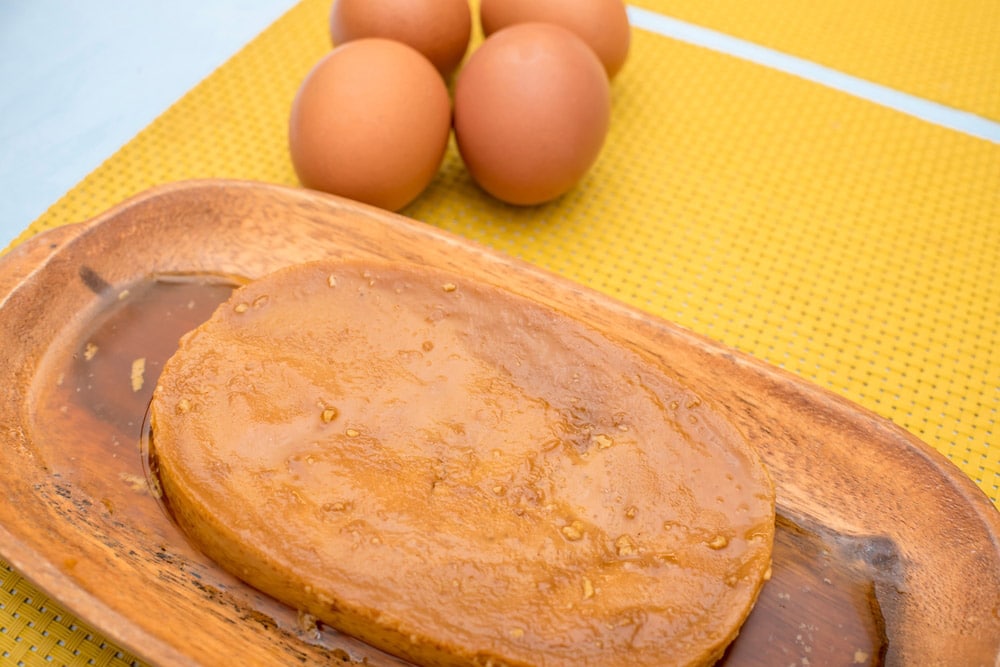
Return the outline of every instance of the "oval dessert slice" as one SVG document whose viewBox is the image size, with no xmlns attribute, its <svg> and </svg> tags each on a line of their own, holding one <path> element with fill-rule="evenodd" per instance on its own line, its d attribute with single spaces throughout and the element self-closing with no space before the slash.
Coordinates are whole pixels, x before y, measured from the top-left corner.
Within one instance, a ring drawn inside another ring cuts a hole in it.
<svg viewBox="0 0 1000 667">
<path fill-rule="evenodd" d="M 423 665 L 694 665 L 714 662 L 737 633 L 769 571 L 774 525 L 774 490 L 762 463 L 736 430 L 682 386 L 657 362 L 566 315 L 500 289 L 426 268 L 319 262 L 286 268 L 240 289 L 203 325 L 187 336 L 162 373 L 152 401 L 153 449 L 165 498 L 178 523 L 208 555 L 247 583 L 375 646 Z"/>
</svg>

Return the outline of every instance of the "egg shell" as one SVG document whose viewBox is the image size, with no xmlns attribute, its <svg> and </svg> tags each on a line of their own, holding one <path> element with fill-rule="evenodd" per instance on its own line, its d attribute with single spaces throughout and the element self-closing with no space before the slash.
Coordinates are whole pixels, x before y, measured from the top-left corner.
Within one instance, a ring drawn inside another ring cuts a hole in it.
<svg viewBox="0 0 1000 667">
<path fill-rule="evenodd" d="M 503 29 L 486 39 L 459 73 L 455 88 L 454 128 L 460 154 L 474 180 L 490 194 L 510 204 L 531 205 L 551 200 L 570 190 L 587 172 L 598 157 L 609 128 L 611 100 L 610 87 L 602 65 L 590 48 L 576 35 L 557 25 L 525 22 Z"/>
<path fill-rule="evenodd" d="M 292 105 L 289 123 L 289 148 L 295 170 L 303 186 L 347 197 L 390 210 L 398 210 L 416 198 L 432 180 L 444 157 L 450 133 L 451 107 L 447 87 L 435 67 L 416 50 L 399 42 L 377 38 L 355 40 L 334 49 L 316 64 L 302 83 Z"/>
<path fill-rule="evenodd" d="M 329 20 L 331 37 L 335 46 L 360 38 L 379 37 L 400 41 L 416 49 L 431 61 L 444 77 L 449 77 L 464 57 L 470 40 L 472 19 L 468 0 L 336 0 L 332 5 Z"/>
<path fill-rule="evenodd" d="M 625 6 L 620 0 L 481 0 L 480 19 L 484 33 L 488 36 L 499 30 L 514 24 L 528 22 L 542 22 L 558 24 L 574 32 L 591 46 L 602 62 L 609 78 L 613 78 L 621 69 L 627 58 L 631 40 L 631 31 Z"/>
</svg>

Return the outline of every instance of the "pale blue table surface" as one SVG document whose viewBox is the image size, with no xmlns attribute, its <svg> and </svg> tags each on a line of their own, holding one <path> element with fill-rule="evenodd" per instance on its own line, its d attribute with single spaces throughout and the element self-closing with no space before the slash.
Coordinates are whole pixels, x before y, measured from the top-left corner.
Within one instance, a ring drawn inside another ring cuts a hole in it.
<svg viewBox="0 0 1000 667">
<path fill-rule="evenodd" d="M 296 3 L 291 0 L 0 0 L 0 248 L 4 247 L 44 211 L 157 116 Z"/>
</svg>

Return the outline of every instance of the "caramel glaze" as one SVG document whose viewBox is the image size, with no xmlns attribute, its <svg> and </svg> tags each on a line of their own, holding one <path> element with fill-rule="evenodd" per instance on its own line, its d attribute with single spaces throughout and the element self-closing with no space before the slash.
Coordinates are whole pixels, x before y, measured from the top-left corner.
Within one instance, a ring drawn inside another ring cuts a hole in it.
<svg viewBox="0 0 1000 667">
<path fill-rule="evenodd" d="M 738 432 L 653 360 L 562 314 L 497 288 L 419 267 L 348 264 L 330 261 L 289 267 L 237 290 L 206 323 L 188 335 L 165 367 L 152 399 L 153 450 L 168 505 L 178 523 L 210 557 L 255 587 L 371 644 L 422 665 L 696 665 L 717 661 L 750 611 L 769 572 L 775 521 L 773 486 L 760 461 Z"/>
</svg>

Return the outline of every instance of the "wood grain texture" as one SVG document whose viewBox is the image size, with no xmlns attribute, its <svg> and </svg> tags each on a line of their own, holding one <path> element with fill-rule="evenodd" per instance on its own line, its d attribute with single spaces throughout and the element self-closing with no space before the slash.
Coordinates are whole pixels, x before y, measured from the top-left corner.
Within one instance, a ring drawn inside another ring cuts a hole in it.
<svg viewBox="0 0 1000 667">
<path fill-rule="evenodd" d="M 15 286 L 27 277 L 31 272 L 44 263 L 47 258 L 54 253 L 66 242 L 77 235 L 82 230 L 82 226 L 78 224 L 71 224 L 55 228 L 37 235 L 14 247 L 4 255 L 0 256 L 0 267 L 4 267 L 0 274 L 0 298 L 9 294 Z"/>
<path fill-rule="evenodd" d="M 329 196 L 261 184 L 207 181 L 176 184 L 150 191 L 91 221 L 20 248 L 0 259 L 0 337 L 7 351 L 0 363 L 0 418 L 4 436 L 0 457 L 0 554 L 22 573 L 110 637 L 159 665 L 221 664 L 239 651 L 242 663 L 369 661 L 380 665 L 402 664 L 326 629 L 320 629 L 226 575 L 185 541 L 148 488 L 139 444 L 146 391 L 151 391 L 157 356 L 168 354 L 172 339 L 212 309 L 212 298 L 168 290 L 135 302 L 153 277 L 207 274 L 251 279 L 287 264 L 326 257 L 402 261 L 435 266 L 497 284 L 585 322 L 669 366 L 678 379 L 730 419 L 756 445 L 777 483 L 779 510 L 792 527 L 775 562 L 775 573 L 743 634 L 755 634 L 752 624 L 811 624 L 816 646 L 836 634 L 825 627 L 829 593 L 794 605 L 780 582 L 799 567 L 822 582 L 865 581 L 877 610 L 885 637 L 883 653 L 855 646 L 863 663 L 997 665 L 1000 653 L 1000 514 L 970 480 L 933 449 L 886 421 L 799 378 L 524 263 L 414 221 Z M 742 636 L 726 659 L 730 664 L 775 664 L 757 651 L 739 650 L 749 639 Z M 165 322 L 154 350 L 131 327 L 144 319 Z M 125 374 L 141 358 L 147 366 L 143 387 L 133 391 Z M 862 603 L 847 596 L 837 603 L 847 609 Z M 794 636 L 773 640 L 796 651 Z M 80 371 L 81 354 L 96 363 Z M 114 389 L 105 390 L 101 374 L 106 372 Z M 156 319 L 138 307 L 153 307 Z"/>
</svg>

